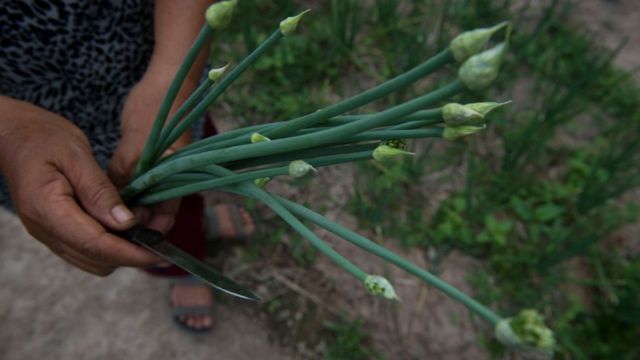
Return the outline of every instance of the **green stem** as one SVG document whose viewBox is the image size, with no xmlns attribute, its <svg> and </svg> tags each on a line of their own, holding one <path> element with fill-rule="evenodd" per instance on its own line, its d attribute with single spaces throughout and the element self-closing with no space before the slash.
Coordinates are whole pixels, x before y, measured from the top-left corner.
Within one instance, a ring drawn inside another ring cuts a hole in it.
<svg viewBox="0 0 640 360">
<path fill-rule="evenodd" d="M 175 113 L 163 128 L 157 143 L 162 144 L 159 148 L 164 148 L 167 144 L 166 148 L 170 147 L 172 143 L 168 143 L 168 137 L 171 132 L 177 125 L 185 114 L 192 109 L 214 82 L 208 78 L 203 82 L 201 83 L 194 93 L 192 93 L 189 97 Z M 155 159 L 159 158 L 162 154 L 155 153 Z"/>
<path fill-rule="evenodd" d="M 131 202 L 130 205 L 143 205 L 156 203 L 174 198 L 180 197 L 199 192 L 213 189 L 259 178 L 280 176 L 289 174 L 289 167 L 288 166 L 274 167 L 244 172 L 213 179 L 202 174 L 191 174 L 188 176 L 174 175 L 158 186 L 151 188 L 140 197 Z M 314 167 L 321 167 L 371 159 L 371 150 L 348 154 L 336 155 L 305 160 Z M 174 182 L 180 183 L 175 187 Z"/>
<path fill-rule="evenodd" d="M 407 116 L 398 119 L 397 123 L 402 123 L 410 121 L 426 120 L 433 119 L 437 119 L 440 123 L 442 120 L 442 108 L 437 108 L 435 109 L 421 110 Z M 358 120 L 376 114 L 366 114 L 362 115 L 341 115 L 333 117 L 326 122 L 326 124 L 332 126 L 336 125 L 340 125 Z"/>
<path fill-rule="evenodd" d="M 442 123 L 442 119 L 441 119 L 435 118 L 437 119 L 422 120 L 412 121 L 405 123 L 400 124 L 390 127 L 389 130 L 400 130 L 413 129 L 428 126 L 437 125 Z"/>
<path fill-rule="evenodd" d="M 386 82 L 357 95 L 325 108 L 298 118 L 283 122 L 275 128 L 271 128 L 265 131 L 264 135 L 272 139 L 281 138 L 293 134 L 302 129 L 307 128 L 336 116 L 344 113 L 388 95 L 388 94 L 408 85 L 429 74 L 435 71 L 453 60 L 453 56 L 450 50 L 447 48 L 422 64 Z M 236 138 L 238 139 L 228 140 L 223 143 L 218 145 L 218 148 L 236 146 L 247 142 L 243 138 Z"/>
<path fill-rule="evenodd" d="M 196 38 L 175 75 L 160 106 L 155 120 L 137 166 L 136 171 L 136 177 L 140 175 L 148 169 L 155 160 L 153 155 L 161 153 L 165 150 L 158 151 L 158 138 L 160 135 L 168 114 L 182 85 L 192 66 L 203 47 L 209 40 L 214 31 L 206 24 L 205 24 Z"/>
<path fill-rule="evenodd" d="M 431 73 L 453 60 L 453 56 L 451 50 L 447 48 L 434 56 L 429 60 L 397 77 L 366 91 L 328 107 L 296 119 L 290 121 L 275 129 L 267 131 L 264 135 L 272 139 L 279 138 L 294 133 L 299 130 L 305 128 L 310 127 L 324 120 L 354 109 L 383 97 L 401 88 L 406 86 Z"/>
<path fill-rule="evenodd" d="M 262 55 L 279 40 L 284 36 L 278 28 L 261 44 L 246 57 L 226 76 L 218 83 L 213 88 L 191 113 L 173 130 L 163 145 L 164 147 L 167 143 L 171 144 L 199 119 L 202 117 L 210 105 L 250 66 Z M 162 151 L 166 149 L 165 147 Z"/>
<path fill-rule="evenodd" d="M 195 143 L 186 146 L 170 156 L 162 160 L 160 163 L 202 152 L 214 150 L 230 146 L 234 143 L 246 144 L 250 142 L 250 135 L 255 132 L 261 133 L 269 129 L 279 126 L 285 122 L 275 122 L 273 123 L 257 125 L 231 130 L 227 132 L 203 139 Z M 408 129 L 424 126 L 433 125 L 442 122 L 441 108 L 435 109 L 421 110 L 397 120 L 398 123 L 408 121 L 413 125 L 399 127 L 398 125 L 397 129 Z M 333 117 L 325 123 L 331 126 L 341 125 L 375 115 L 376 114 L 366 114 L 364 115 L 345 115 Z M 392 129 L 396 129 L 395 125 Z"/>
<path fill-rule="evenodd" d="M 325 156 L 348 154 L 367 151 L 372 151 L 379 145 L 376 143 L 374 144 L 361 144 L 333 147 L 320 147 L 290 152 L 282 154 L 259 157 L 222 164 L 219 165 L 235 171 L 235 170 L 277 163 L 290 162 L 294 160 L 315 158 Z"/>
<path fill-rule="evenodd" d="M 161 161 L 164 162 L 196 153 L 213 150 L 220 148 L 218 144 L 227 140 L 246 135 L 246 139 L 249 139 L 250 135 L 255 132 L 261 132 L 262 129 L 274 126 L 274 124 L 259 124 L 235 129 L 199 140 L 182 148 L 170 156 Z"/>
<path fill-rule="evenodd" d="M 456 288 L 432 274 L 382 246 L 342 226 L 307 208 L 292 201 L 273 195 L 281 204 L 297 215 L 303 217 L 352 243 L 357 246 L 378 256 L 390 262 L 409 273 L 414 275 L 422 280 L 426 283 L 439 289 L 448 296 L 464 305 L 472 312 L 486 320 L 494 327 L 502 318 L 490 309 L 486 307 Z"/>
<path fill-rule="evenodd" d="M 350 141 L 361 141 L 380 140 L 405 139 L 428 138 L 441 138 L 443 134 L 444 129 L 440 128 L 432 128 L 428 129 L 408 130 L 377 130 L 355 135 L 350 138 Z"/>
<path fill-rule="evenodd" d="M 363 141 L 372 141 L 376 140 L 381 141 L 395 139 L 406 139 L 429 138 L 442 138 L 444 128 L 413 129 L 410 127 L 403 127 L 403 130 L 396 130 L 392 128 L 381 128 L 383 129 L 369 131 L 359 134 L 353 136 L 343 142 L 339 142 L 336 144 L 347 143 L 353 143 Z M 328 128 L 312 128 L 310 129 L 305 129 L 298 133 L 302 135 L 325 130 Z M 410 122 L 414 125 L 419 122 Z"/>
<path fill-rule="evenodd" d="M 363 283 L 368 274 L 345 258 L 323 241 L 314 233 L 303 224 L 288 210 L 277 200 L 271 195 L 253 184 L 244 184 L 238 184 L 235 188 L 245 195 L 253 197 L 262 202 L 277 214 L 295 230 L 304 237 L 317 249 L 323 253 L 338 265 L 350 273 Z M 213 165 L 209 168 L 212 173 L 217 176 L 230 176 L 235 173 L 221 167 Z"/>
<path fill-rule="evenodd" d="M 454 81 L 443 87 L 408 102 L 388 109 L 370 117 L 322 131 L 316 133 L 252 144 L 248 144 L 206 152 L 160 164 L 148 171 L 143 175 L 131 182 L 121 193 L 125 198 L 130 197 L 157 183 L 163 179 L 173 174 L 211 164 L 217 164 L 254 157 L 272 155 L 308 148 L 316 147 L 342 141 L 358 133 L 384 125 L 388 121 L 407 115 L 432 104 L 441 101 L 459 93 L 465 89 L 464 85 L 458 80 Z"/>
</svg>

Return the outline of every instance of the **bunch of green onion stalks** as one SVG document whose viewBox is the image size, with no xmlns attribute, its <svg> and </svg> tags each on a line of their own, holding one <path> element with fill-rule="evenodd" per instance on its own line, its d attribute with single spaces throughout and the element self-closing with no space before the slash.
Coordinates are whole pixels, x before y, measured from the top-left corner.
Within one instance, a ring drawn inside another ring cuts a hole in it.
<svg viewBox="0 0 640 360">
<path fill-rule="evenodd" d="M 383 277 L 367 273 L 337 252 L 300 221 L 306 220 L 399 267 L 462 304 L 493 327 L 497 339 L 507 346 L 538 357 L 551 357 L 555 344 L 552 332 L 544 324 L 540 315 L 532 310 L 525 310 L 513 318 L 504 318 L 454 287 L 395 253 L 301 205 L 268 192 L 264 188 L 270 180 L 284 176 L 303 177 L 326 166 L 357 161 L 389 161 L 412 154 L 405 150 L 405 139 L 433 138 L 454 141 L 485 128 L 484 117 L 492 110 L 507 103 L 481 102 L 468 104 L 446 103 L 447 99 L 468 90 L 477 91 L 485 88 L 494 81 L 506 51 L 511 26 L 506 23 L 462 33 L 453 40 L 448 47 L 416 67 L 394 78 L 350 98 L 295 119 L 240 128 L 195 142 L 166 157 L 161 157 L 171 144 L 196 122 L 225 90 L 232 83 L 263 54 L 294 31 L 305 12 L 280 22 L 279 27 L 237 65 L 226 74 L 227 67 L 210 70 L 208 77 L 170 119 L 168 114 L 183 81 L 201 50 L 215 32 L 222 31 L 230 21 L 237 0 L 215 3 L 205 12 L 207 20 L 178 71 L 164 99 L 136 170 L 136 176 L 120 194 L 131 205 L 151 204 L 211 189 L 238 194 L 261 202 L 272 210 L 320 251 L 363 283 L 365 290 L 374 295 L 393 300 L 399 299 L 390 282 Z M 359 115 L 344 115 L 407 86 L 449 64 L 460 63 L 457 79 L 414 99 L 376 113 Z M 504 29 L 505 41 L 485 51 L 492 36 Z"/>
</svg>

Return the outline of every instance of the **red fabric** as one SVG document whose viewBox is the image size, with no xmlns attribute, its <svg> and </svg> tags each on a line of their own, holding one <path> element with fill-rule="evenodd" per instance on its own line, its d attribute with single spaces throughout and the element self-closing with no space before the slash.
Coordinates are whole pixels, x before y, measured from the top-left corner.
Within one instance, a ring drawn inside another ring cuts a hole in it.
<svg viewBox="0 0 640 360">
<path fill-rule="evenodd" d="M 175 223 L 172 229 L 167 233 L 167 240 L 197 258 L 201 260 L 205 259 L 207 249 L 206 242 L 204 218 L 204 199 L 200 194 L 188 195 L 182 199 L 181 204 L 175 219 Z M 160 276 L 170 276 L 172 277 L 188 275 L 185 271 L 173 265 L 169 267 L 157 267 L 146 269 L 149 274 Z M 209 137 L 217 134 L 217 130 L 215 126 L 208 116 L 207 116 L 204 126 L 204 137 Z"/>
</svg>

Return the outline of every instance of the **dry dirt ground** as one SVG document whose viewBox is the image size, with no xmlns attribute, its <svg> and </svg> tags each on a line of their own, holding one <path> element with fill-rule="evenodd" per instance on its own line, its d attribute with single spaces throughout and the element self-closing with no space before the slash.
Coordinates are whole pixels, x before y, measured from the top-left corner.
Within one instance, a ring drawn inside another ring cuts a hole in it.
<svg viewBox="0 0 640 360">
<path fill-rule="evenodd" d="M 4 211 L 0 211 L 0 360 L 49 359 L 220 359 L 224 360 L 300 358 L 290 346 L 286 347 L 273 341 L 273 330 L 264 316 L 253 316 L 256 312 L 249 305 L 227 300 L 216 311 L 217 326 L 213 335 L 196 337 L 179 331 L 171 322 L 167 310 L 167 284 L 165 280 L 154 279 L 132 269 L 122 269 L 105 279 L 95 278 L 75 270 L 50 254 L 48 250 L 26 234 L 18 220 Z M 397 305 L 371 298 L 359 289 L 359 284 L 320 256 L 313 268 L 324 278 L 334 279 L 333 290 L 327 298 L 304 292 L 306 286 L 296 282 L 296 275 L 284 272 L 270 275 L 280 279 L 281 288 L 286 286 L 333 311 L 344 311 L 367 318 L 367 328 L 377 348 L 383 349 L 387 359 L 485 359 L 486 355 L 476 345 L 475 328 L 463 309 L 434 290 L 421 285 L 414 279 L 379 262 L 364 261 L 364 253 L 321 233 L 337 249 L 364 266 L 364 270 L 385 274 L 395 280 L 397 290 L 403 301 Z M 621 38 L 628 37 L 628 43 L 615 62 L 630 70 L 640 66 L 640 4 L 635 0 L 590 0 L 578 2 L 574 18 L 591 26 L 608 44 L 615 45 Z M 339 204 L 350 190 L 350 181 L 336 181 L 350 178 L 334 169 L 319 176 L 313 186 L 320 193 L 339 200 L 325 211 L 328 216 L 352 228 L 356 225 Z M 466 272 L 478 265 L 469 259 L 455 254 L 445 259 L 439 275 L 467 292 L 471 289 L 465 282 Z M 415 251 L 403 254 L 417 263 L 426 266 L 426 254 Z M 281 191 L 298 198 L 311 199 L 319 195 L 307 194 L 301 197 L 285 186 L 279 186 Z"/>
<path fill-rule="evenodd" d="M 45 247 L 26 234 L 18 220 L 6 212 L 0 210 L 0 360 L 54 359 L 221 359 L 255 359 L 258 353 L 262 359 L 287 359 L 285 352 L 268 341 L 268 332 L 265 324 L 249 317 L 242 309 L 243 304 L 227 304 L 216 312 L 217 325 L 214 336 L 195 336 L 181 331 L 170 321 L 167 302 L 168 289 L 166 280 L 152 278 L 134 269 L 120 269 L 107 278 L 97 278 L 78 271 L 52 255 Z"/>
</svg>

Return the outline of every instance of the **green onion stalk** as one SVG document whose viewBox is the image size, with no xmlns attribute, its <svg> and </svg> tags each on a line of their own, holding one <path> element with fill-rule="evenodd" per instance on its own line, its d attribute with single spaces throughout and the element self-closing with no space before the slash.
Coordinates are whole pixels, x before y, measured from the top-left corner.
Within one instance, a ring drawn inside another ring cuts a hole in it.
<svg viewBox="0 0 640 360">
<path fill-rule="evenodd" d="M 253 157 L 279 154 L 301 149 L 326 145 L 339 141 L 345 140 L 351 136 L 382 125 L 393 119 L 407 115 L 432 104 L 446 99 L 463 91 L 465 86 L 458 79 L 436 90 L 400 105 L 388 109 L 370 117 L 314 133 L 257 143 L 233 146 L 228 148 L 202 152 L 185 158 L 178 159 L 160 164 L 133 180 L 123 191 L 125 198 L 135 195 L 146 188 L 159 182 L 170 175 L 202 166 L 236 160 L 245 159 Z"/>
<path fill-rule="evenodd" d="M 241 138 L 240 143 L 247 143 L 250 139 L 251 135 L 256 132 L 263 133 L 267 131 L 283 124 L 285 122 L 275 122 L 269 124 L 255 125 L 233 130 L 206 138 L 186 146 L 160 162 L 164 162 L 191 155 L 192 154 L 226 147 L 225 144 L 231 144 L 226 140 L 232 140 L 237 141 Z M 436 125 L 443 122 L 442 108 L 435 108 L 437 109 L 422 110 L 401 118 L 395 120 L 389 124 L 399 123 L 393 129 L 401 129 L 414 128 L 431 125 Z M 340 125 L 370 117 L 375 114 L 365 114 L 363 115 L 341 115 L 333 117 L 321 124 L 331 126 Z M 316 128 L 308 128 L 297 132 L 296 134 L 308 133 L 310 129 L 318 129 Z"/>
<path fill-rule="evenodd" d="M 294 119 L 238 128 L 191 144 L 164 158 L 163 153 L 207 111 L 223 92 L 271 48 L 294 33 L 305 12 L 285 19 L 263 42 L 225 75 L 226 67 L 211 70 L 209 76 L 167 121 L 168 115 L 183 82 L 198 55 L 215 32 L 221 31 L 230 23 L 237 0 L 220 1 L 209 8 L 205 15 L 207 22 L 196 39 L 178 70 L 161 105 L 137 166 L 134 179 L 120 192 L 123 198 L 130 206 L 152 204 L 207 190 L 225 191 L 256 199 L 272 210 L 327 257 L 362 283 L 369 293 L 396 301 L 398 297 L 388 279 L 365 272 L 326 243 L 300 221 L 307 220 L 395 265 L 462 304 L 493 327 L 495 336 L 499 341 L 513 349 L 543 357 L 552 356 L 555 345 L 552 331 L 545 326 L 542 316 L 534 310 L 525 310 L 512 317 L 503 317 L 446 282 L 395 253 L 301 205 L 270 193 L 265 188 L 271 180 L 286 177 L 307 177 L 327 166 L 362 161 L 393 161 L 413 154 L 405 150 L 405 139 L 438 139 L 454 141 L 484 129 L 486 114 L 507 103 L 487 102 L 460 104 L 449 100 L 462 92 L 482 90 L 494 82 L 506 53 L 511 26 L 507 23 L 462 33 L 452 40 L 449 46 L 413 69 L 350 98 Z M 366 105 L 388 96 L 451 63 L 460 63 L 457 79 L 410 100 L 375 113 L 346 115 Z M 490 38 L 505 28 L 505 42 L 489 47 Z"/>
</svg>

